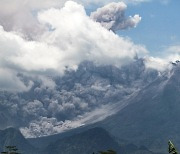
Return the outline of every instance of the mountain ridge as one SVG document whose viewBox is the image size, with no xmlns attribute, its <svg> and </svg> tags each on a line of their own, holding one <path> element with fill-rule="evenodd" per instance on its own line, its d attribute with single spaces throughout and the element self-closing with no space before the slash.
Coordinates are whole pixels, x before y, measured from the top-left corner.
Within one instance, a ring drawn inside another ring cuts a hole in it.
<svg viewBox="0 0 180 154">
<path fill-rule="evenodd" d="M 36 142 L 36 148 L 35 148 L 30 144 L 29 144 L 28 140 L 23 137 L 19 130 L 18 130 L 14 128 L 10 128 L 3 130 L 0 131 L 0 147 L 5 146 L 16 146 L 20 152 L 24 152 L 28 154 L 52 154 L 56 153 L 63 154 L 80 154 L 78 153 L 87 154 L 92 154 L 93 152 L 104 151 L 111 149 L 115 150 L 117 153 L 132 154 L 161 154 L 159 153 L 155 153 L 149 150 L 144 146 L 139 147 L 133 144 L 127 144 L 123 143 L 119 144 L 115 139 L 115 138 L 108 133 L 105 129 L 98 127 L 94 127 L 96 128 L 87 129 L 69 136 L 60 138 L 51 142 L 46 147 L 42 148 L 38 147 L 38 142 Z M 5 141 L 3 137 L 3 136 L 5 135 L 6 136 Z"/>
<path fill-rule="evenodd" d="M 144 89 L 134 98 L 133 103 L 131 103 L 115 115 L 112 116 L 101 122 L 101 126 L 105 128 L 114 135 L 124 138 L 132 142 L 132 143 L 143 144 L 149 148 L 154 151 L 165 152 L 165 146 L 170 138 L 175 141 L 180 146 L 180 140 L 176 137 L 180 135 L 179 127 L 180 103 L 180 95 L 179 97 L 180 87 L 178 83 L 180 82 L 178 77 L 180 74 L 180 66 L 175 66 L 170 73 L 160 77 L 153 82 Z"/>
</svg>

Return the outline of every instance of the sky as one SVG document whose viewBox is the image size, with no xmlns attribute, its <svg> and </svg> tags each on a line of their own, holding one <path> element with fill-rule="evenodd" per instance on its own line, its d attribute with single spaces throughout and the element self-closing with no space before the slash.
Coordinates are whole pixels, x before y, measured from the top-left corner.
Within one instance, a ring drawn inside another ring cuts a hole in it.
<svg viewBox="0 0 180 154">
<path fill-rule="evenodd" d="M 136 14 L 140 15 L 142 19 L 136 28 L 131 29 L 127 30 L 120 30 L 115 32 L 120 36 L 129 37 L 134 42 L 138 44 L 142 44 L 146 46 L 151 55 L 156 56 L 164 52 L 164 50 L 170 46 L 179 45 L 180 39 L 179 32 L 180 22 L 180 18 L 179 11 L 180 1 L 176 0 L 122 0 L 127 4 L 126 15 L 128 16 Z M 8 30 L 17 26 L 16 30 L 22 31 L 22 24 L 27 34 L 28 30 L 35 33 L 40 30 L 34 27 L 39 27 L 31 15 L 36 16 L 36 14 L 39 10 L 52 7 L 62 7 L 67 0 L 60 0 L 62 1 L 57 0 L 49 1 L 51 0 L 41 1 L 37 2 L 33 0 L 28 0 L 24 1 L 24 5 L 20 6 L 17 5 L 20 0 L 15 0 L 13 3 L 11 0 L 7 1 L 3 0 L 1 2 L 1 14 L 0 23 Z M 99 7 L 102 7 L 107 4 L 113 2 L 120 2 L 116 0 L 103 0 L 105 1 L 99 0 L 90 0 L 86 1 L 76 0 L 76 1 L 84 6 L 87 14 L 89 15 Z M 24 22 L 20 22 L 26 19 L 23 18 L 29 18 L 31 23 L 31 24 Z M 26 17 L 20 14 L 26 13 Z M 31 25 L 35 28 L 30 28 Z M 20 21 L 16 19 L 22 20 Z"/>
<path fill-rule="evenodd" d="M 136 12 L 137 13 L 141 15 L 142 19 L 140 24 L 134 29 L 132 29 L 128 31 L 119 31 L 118 34 L 121 35 L 130 37 L 133 41 L 137 43 L 144 44 L 150 52 L 151 55 L 155 56 L 161 54 L 170 46 L 179 45 L 180 41 L 180 18 L 179 11 L 180 1 L 176 0 L 170 0 L 169 2 L 165 3 L 154 1 L 146 3 L 142 3 L 138 5 L 129 5 L 128 7 L 127 14 L 132 14 Z"/>
<path fill-rule="evenodd" d="M 165 50 L 170 46 L 175 46 L 180 44 L 180 33 L 179 35 L 180 29 L 179 30 L 180 24 L 180 18 L 179 11 L 180 1 L 176 0 L 158 0 L 160 1 L 154 0 L 144 1 L 142 0 L 142 1 L 134 3 L 131 1 L 126 2 L 128 6 L 128 8 L 126 12 L 127 15 L 130 15 L 138 13 L 142 18 L 141 22 L 136 28 L 128 30 L 118 31 L 117 34 L 121 36 L 129 37 L 130 38 L 136 43 L 142 44 L 146 46 L 149 51 L 151 55 L 156 56 L 162 55 Z M 91 11 L 96 9 L 98 7 L 94 5 L 86 8 L 88 12 L 92 12 Z"/>
<path fill-rule="evenodd" d="M 18 73 L 21 73 L 32 76 L 50 76 L 63 75 L 65 69 L 77 69 L 78 65 L 85 60 L 92 61 L 98 65 L 114 65 L 119 67 L 132 61 L 136 55 L 143 55 L 148 53 L 147 49 L 142 45 L 134 43 L 131 39 L 119 36 L 115 33 L 121 30 L 133 29 L 140 23 L 141 19 L 140 14 L 133 14 L 132 17 L 126 15 L 127 5 L 123 2 L 109 2 L 103 6 L 92 12 L 88 15 L 85 8 L 90 6 L 87 4 L 80 4 L 83 2 L 67 1 L 63 2 L 58 0 L 50 1 L 51 0 L 42 1 L 28 0 L 21 2 L 23 0 L 16 0 L 10 3 L 6 0 L 2 0 L 0 3 L 0 51 L 0 81 L 1 89 L 10 90 L 17 90 L 22 91 L 27 90 L 31 87 L 33 83 L 29 83 L 29 85 L 25 85 L 17 76 Z M 22 3 L 22 6 L 17 4 Z"/>
<path fill-rule="evenodd" d="M 0 0 L 0 91 L 6 91 L 12 93 L 11 98 L 5 93 L 0 93 L 4 99 L 0 101 L 0 105 L 5 106 L 12 116 L 24 119 L 27 124 L 22 129 L 27 136 L 35 136 L 56 133 L 70 127 L 74 127 L 81 125 L 84 121 L 77 119 L 85 114 L 85 121 L 92 119 L 94 114 L 93 112 L 88 113 L 90 105 L 86 102 L 81 102 L 77 97 L 70 97 L 68 91 L 59 91 L 55 88 L 58 86 L 53 79 L 58 76 L 62 77 L 67 70 L 77 70 L 79 65 L 84 61 L 91 61 L 97 66 L 101 66 L 112 65 L 119 68 L 130 63 L 135 61 L 137 57 L 144 58 L 144 62 L 147 69 L 155 69 L 161 72 L 169 68 L 170 62 L 180 59 L 180 16 L 179 14 L 180 0 L 125 0 L 121 1 L 113 0 L 73 0 L 75 1 L 62 0 Z M 32 89 L 34 94 L 42 94 L 43 100 L 24 100 L 18 96 L 18 93 L 28 92 L 32 93 Z M 97 114 L 99 111 L 107 113 L 107 106 L 93 111 Z M 44 91 L 55 96 L 49 99 L 48 95 L 43 95 Z M 65 119 L 60 118 L 69 116 L 68 111 L 72 111 L 72 116 Z M 75 121 L 71 119 L 74 115 L 75 113 Z M 40 134 L 42 130 L 46 133 Z M 68 102 L 69 98 L 74 99 Z M 20 117 L 18 113 L 23 113 Z M 65 121 L 69 118 L 71 121 Z M 37 81 L 40 86 L 37 86 Z"/>
</svg>

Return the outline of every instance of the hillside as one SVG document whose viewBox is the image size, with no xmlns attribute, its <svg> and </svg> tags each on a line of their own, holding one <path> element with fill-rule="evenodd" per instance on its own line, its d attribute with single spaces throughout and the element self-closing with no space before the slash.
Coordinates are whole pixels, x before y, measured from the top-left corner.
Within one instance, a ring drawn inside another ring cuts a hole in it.
<svg viewBox="0 0 180 154">
<path fill-rule="evenodd" d="M 180 119 L 180 94 L 179 96 L 180 90 L 180 66 L 178 65 L 173 68 L 171 72 L 166 73 L 157 79 L 149 85 L 141 90 L 138 95 L 131 99 L 132 102 L 129 102 L 129 105 L 119 112 L 111 117 L 110 117 L 103 121 L 100 125 L 105 128 L 115 136 L 126 139 L 130 142 L 135 143 L 139 145 L 144 145 L 152 150 L 157 151 L 162 151 L 166 152 L 166 146 L 169 139 L 173 140 L 176 144 L 179 150 L 180 148 L 180 127 L 179 123 Z"/>
<path fill-rule="evenodd" d="M 5 146 L 16 146 L 19 150 L 19 152 L 27 154 L 38 154 L 38 153 L 37 149 L 32 146 L 24 137 L 20 132 L 20 131 L 14 128 L 8 128 L 4 130 L 0 130 L 0 146 L 1 152 L 5 150 Z"/>
<path fill-rule="evenodd" d="M 123 145 L 120 146 L 116 140 L 105 130 L 101 128 L 93 128 L 79 133 L 78 133 L 69 137 L 66 137 L 62 139 L 60 139 L 52 143 L 48 146 L 45 149 L 42 153 L 49 154 L 80 154 L 78 153 L 85 154 L 92 154 L 93 152 L 104 151 L 111 149 L 115 150 L 118 154 L 155 154 L 147 149 L 146 147 L 140 146 L 142 147 L 137 147 L 137 146 L 133 144 Z"/>
</svg>

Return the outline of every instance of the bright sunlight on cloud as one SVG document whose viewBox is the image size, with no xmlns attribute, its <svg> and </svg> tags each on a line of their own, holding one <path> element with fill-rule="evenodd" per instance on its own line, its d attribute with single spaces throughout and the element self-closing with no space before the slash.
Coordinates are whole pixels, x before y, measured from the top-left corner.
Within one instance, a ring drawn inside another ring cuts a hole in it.
<svg viewBox="0 0 180 154">
<path fill-rule="evenodd" d="M 63 8 L 57 9 L 58 8 L 53 8 L 38 12 L 38 20 L 45 29 L 38 39 L 30 41 L 25 39 L 17 33 L 13 32 L 8 32 L 3 29 L 3 27 L 0 28 L 0 50 L 1 48 L 0 59 L 1 59 L 0 68 L 3 69 L 11 75 L 13 76 L 20 72 L 23 73 L 30 73 L 36 75 L 48 74 L 52 75 L 52 72 L 59 74 L 63 74 L 63 72 L 67 67 L 73 69 L 77 68 L 78 64 L 85 60 L 93 61 L 98 65 L 106 65 L 110 64 L 118 66 L 124 65 L 133 60 L 137 53 L 147 53 L 146 49 L 142 46 L 135 44 L 131 41 L 122 37 L 120 37 L 112 32 L 107 30 L 97 23 L 92 20 L 87 16 L 83 6 L 72 1 L 68 1 Z M 20 83 L 20 89 L 22 89 L 22 82 L 19 80 L 16 84 Z M 4 80 L 3 83 L 1 81 L 0 84 L 4 84 Z M 7 80 L 12 78 L 10 76 Z M 17 80 L 19 78 L 13 77 Z"/>
</svg>

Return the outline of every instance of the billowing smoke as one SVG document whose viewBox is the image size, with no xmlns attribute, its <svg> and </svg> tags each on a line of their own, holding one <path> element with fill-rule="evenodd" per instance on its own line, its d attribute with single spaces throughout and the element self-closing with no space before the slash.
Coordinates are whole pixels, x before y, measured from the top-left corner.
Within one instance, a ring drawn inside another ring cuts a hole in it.
<svg viewBox="0 0 180 154">
<path fill-rule="evenodd" d="M 36 17 L 39 10 L 47 9 L 53 7 L 57 8 L 62 7 L 67 0 L 19 0 L 1 0 L 0 3 L 0 25 L 2 25 L 6 31 L 17 31 L 22 33 L 27 37 L 31 39 L 35 39 L 38 35 L 42 34 L 46 27 L 44 27 L 40 24 L 39 23 Z M 75 1 L 83 4 L 84 5 L 88 5 L 94 3 L 106 4 L 110 2 L 108 1 L 97 1 L 93 0 L 89 1 L 75 0 Z M 135 0 L 135 3 L 139 1 Z"/>
<path fill-rule="evenodd" d="M 142 46 L 134 44 L 133 42 L 117 35 L 107 30 L 89 18 L 86 14 L 84 7 L 72 1 L 68 1 L 63 8 L 53 8 L 38 12 L 37 15 L 37 19 L 42 27 L 46 27 L 42 34 L 35 40 L 30 41 L 25 39 L 16 32 L 8 32 L 2 27 L 0 27 L 0 72 L 3 72 L 0 78 L 0 84 L 2 89 L 13 90 L 19 91 L 28 90 L 32 86 L 33 82 L 31 81 L 25 84 L 17 75 L 19 73 L 27 74 L 31 76 L 51 76 L 62 75 L 66 69 L 76 69 L 81 62 L 87 60 L 95 62 L 98 65 L 106 65 L 113 64 L 111 65 L 121 66 L 132 61 L 137 53 L 147 53 L 146 49 Z M 5 87 L 6 82 L 8 85 Z"/>
<path fill-rule="evenodd" d="M 6 31 L 17 31 L 21 33 L 23 33 L 24 36 L 29 38 L 30 39 L 35 38 L 45 30 L 45 27 L 44 27 L 38 23 L 38 21 L 36 17 L 39 10 L 46 9 L 52 7 L 59 7 L 64 5 L 62 4 L 66 1 L 60 0 L 62 1 L 56 0 L 37 0 L 39 1 L 33 0 L 12 0 L 14 1 L 8 0 L 1 0 L 0 3 L 0 25 L 2 25 Z"/>
<path fill-rule="evenodd" d="M 113 66 L 97 66 L 91 62 L 83 62 L 76 71 L 67 71 L 63 77 L 56 77 L 48 80 L 41 77 L 31 77 L 20 74 L 18 76 L 24 83 L 33 82 L 32 88 L 25 92 L 15 93 L 0 91 L 0 119 L 1 123 L 0 128 L 5 128 L 8 126 L 20 127 L 22 132 L 26 137 L 35 137 L 54 134 L 68 130 L 85 124 L 89 124 L 103 119 L 115 113 L 123 107 L 126 103 L 126 101 L 133 93 L 138 91 L 144 83 L 147 84 L 155 78 L 156 71 L 151 74 L 145 71 L 143 61 L 139 60 L 132 63 L 133 64 L 126 65 L 121 68 Z"/>
<path fill-rule="evenodd" d="M 133 64 L 125 72 L 119 69 L 133 62 L 136 55 L 147 53 L 145 46 L 135 44 L 129 39 L 121 37 L 106 29 L 97 22 L 95 22 L 87 15 L 83 6 L 71 1 L 66 2 L 65 6 L 62 8 L 58 1 L 41 0 L 37 1 L 33 0 L 15 0 L 11 3 L 10 0 L 2 0 L 0 3 L 0 94 L 0 128 L 5 128 L 9 126 L 19 127 L 26 137 L 34 137 L 53 134 L 88 123 L 90 123 L 94 120 L 101 120 L 105 117 L 113 113 L 118 105 L 114 107 L 112 104 L 116 104 L 119 100 L 123 100 L 139 89 L 141 85 L 140 79 L 135 75 L 141 74 L 145 69 Z M 115 15 L 115 22 L 121 29 L 133 27 L 141 17 L 137 16 L 125 18 L 124 13 L 126 6 L 121 2 L 120 17 L 115 14 L 117 13 L 113 8 L 111 13 Z M 79 65 L 84 61 L 92 61 L 94 65 L 88 64 L 85 68 Z M 128 86 L 124 86 L 126 77 L 128 80 Z M 116 23 L 122 17 L 123 23 Z M 129 82 L 132 78 L 133 81 L 131 86 Z M 111 108 L 113 112 L 108 112 Z M 136 82 L 133 79 L 139 79 Z M 154 67 L 156 65 L 148 65 Z M 148 78 L 147 81 L 152 81 Z M 139 85 L 132 85 L 138 83 Z"/>
<path fill-rule="evenodd" d="M 125 11 L 127 7 L 127 5 L 126 4 L 122 2 L 118 2 L 118 3 L 113 2 L 113 3 L 108 4 L 105 6 L 101 8 L 98 8 L 97 11 L 93 12 L 92 12 L 90 17 L 95 21 L 98 22 L 104 27 L 109 30 L 116 31 L 124 29 L 127 29 L 136 27 L 139 22 L 141 21 L 141 17 L 138 15 L 131 16 L 127 17 L 125 15 Z"/>
<path fill-rule="evenodd" d="M 41 10 L 53 7 L 57 8 L 62 7 L 67 0 L 17 0 L 1 0 L 0 3 L 0 25 L 2 25 L 6 31 L 17 31 L 23 33 L 26 37 L 31 38 L 29 39 L 35 38 L 42 33 L 45 28 L 40 24 L 39 23 L 36 17 L 38 11 Z M 73 0 L 75 1 L 82 4 L 87 6 L 95 4 L 98 5 L 105 5 L 111 2 L 113 2 L 110 0 L 85 0 L 87 1 L 81 0 Z M 128 3 L 135 3 L 135 4 L 139 3 L 153 1 L 151 0 L 122 0 L 123 2 Z M 161 2 L 166 3 L 171 0 L 160 0 Z M 116 2 L 118 2 L 118 0 L 113 1 Z"/>
<path fill-rule="evenodd" d="M 104 28 L 99 23 L 95 22 L 87 15 L 83 6 L 72 1 L 66 2 L 63 8 L 56 6 L 57 1 L 51 4 L 52 8 L 48 7 L 48 0 L 42 6 L 39 0 L 37 4 L 35 1 L 24 1 L 18 10 L 15 5 L 20 3 L 20 0 L 15 0 L 16 3 L 10 3 L 9 15 L 5 10 L 0 16 L 1 21 L 0 32 L 0 109 L 0 120 L 2 124 L 0 128 L 5 128 L 9 126 L 19 127 L 26 137 L 34 137 L 53 134 L 88 123 L 92 122 L 94 116 L 101 115 L 101 119 L 106 117 L 108 110 L 111 105 L 107 105 L 113 96 L 113 98 L 121 97 L 120 93 L 122 92 L 121 87 L 111 92 L 112 88 L 108 80 L 97 77 L 93 77 L 91 80 L 82 78 L 82 83 L 75 80 L 73 82 L 73 76 L 81 76 L 81 68 L 78 73 L 78 66 L 84 61 L 92 61 L 97 66 L 113 65 L 119 68 L 134 61 L 134 57 L 138 54 L 147 52 L 144 46 L 134 44 L 131 40 L 123 38 Z M 1 1 L 4 7 L 1 12 L 8 6 L 5 1 Z M 78 74 L 69 74 L 69 76 L 63 77 L 69 71 Z M 125 88 L 126 93 L 132 93 L 133 90 Z M 104 99 L 98 99 L 101 95 Z M 9 18 L 9 25 L 6 23 Z M 72 76 L 72 81 L 68 81 Z M 15 20 L 11 20 L 10 16 Z M 36 31 L 40 32 L 37 35 Z M 25 11 L 25 14 L 21 13 Z"/>
</svg>

